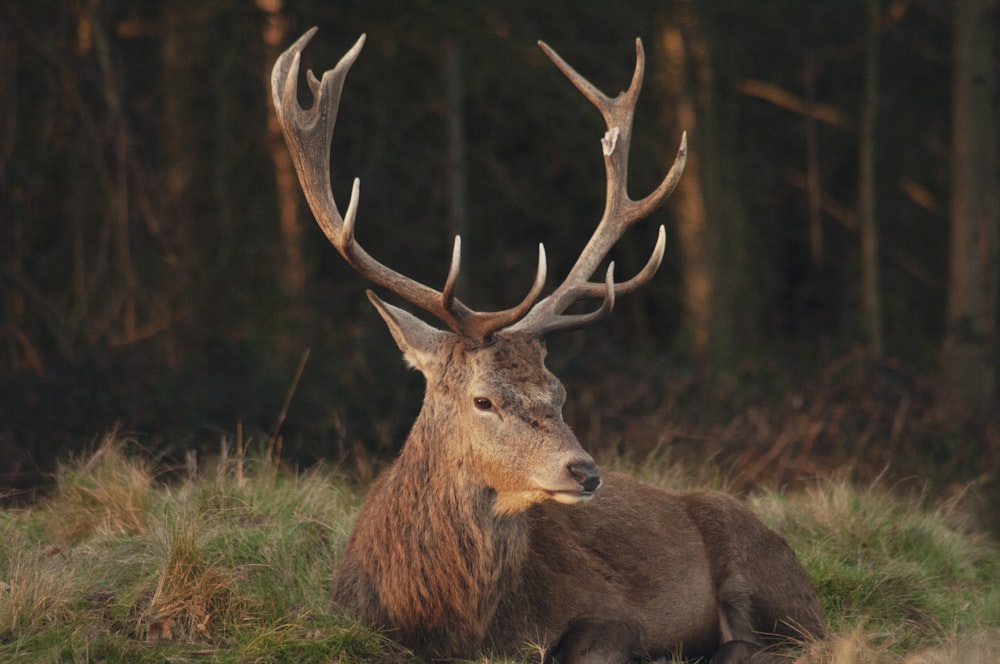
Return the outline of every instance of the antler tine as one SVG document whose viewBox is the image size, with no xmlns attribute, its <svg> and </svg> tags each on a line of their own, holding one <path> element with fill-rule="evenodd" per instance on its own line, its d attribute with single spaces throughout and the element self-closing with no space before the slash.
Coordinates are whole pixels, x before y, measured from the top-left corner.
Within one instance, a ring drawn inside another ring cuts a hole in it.
<svg viewBox="0 0 1000 664">
<path fill-rule="evenodd" d="M 472 312 L 467 316 L 466 323 L 468 329 L 474 331 L 474 335 L 467 335 L 482 340 L 487 340 L 496 332 L 517 323 L 532 311 L 544 287 L 547 276 L 547 263 L 544 245 L 540 243 L 537 269 L 535 281 L 525 298 L 516 306 L 504 311 L 484 313 Z"/>
<path fill-rule="evenodd" d="M 683 171 L 687 152 L 686 132 L 683 136 L 674 163 L 660 184 L 647 196 L 637 201 L 630 199 L 627 192 L 628 159 L 635 108 L 642 85 L 645 60 L 641 40 L 636 39 L 636 64 L 629 88 L 612 99 L 604 94 L 568 64 L 544 42 L 538 45 L 573 84 L 601 113 L 605 120 L 607 131 L 602 142 L 607 177 L 605 209 L 600 222 L 564 281 L 549 295 L 538 303 L 529 314 L 511 328 L 541 336 L 557 331 L 576 329 L 604 317 L 612 309 L 615 295 L 630 293 L 649 281 L 658 269 L 665 249 L 665 231 L 661 225 L 655 247 L 645 266 L 632 278 L 620 283 L 608 280 L 613 273 L 609 270 L 605 283 L 591 282 L 591 277 L 614 245 L 634 222 L 648 215 L 672 193 Z M 576 301 L 603 297 L 601 306 L 591 314 L 565 315 L 565 311 Z"/>
<path fill-rule="evenodd" d="M 454 293 L 457 286 L 458 278 L 460 273 L 461 257 L 461 237 L 456 235 L 453 247 L 452 258 L 450 265 L 449 272 L 442 291 L 442 304 L 447 309 L 452 307 L 454 299 Z"/>
<path fill-rule="evenodd" d="M 355 240 L 354 231 L 361 183 L 355 178 L 346 216 L 341 216 L 330 186 L 330 148 L 341 95 L 347 74 L 359 55 L 365 41 L 363 34 L 332 70 L 325 72 L 319 80 L 308 70 L 307 81 L 314 98 L 313 106 L 307 110 L 298 105 L 297 92 L 301 53 L 318 30 L 314 26 L 278 57 L 272 71 L 271 86 L 275 110 L 307 201 L 320 228 L 346 261 L 363 276 L 439 318 L 453 331 L 474 344 L 483 343 L 495 332 L 514 323 L 530 311 L 541 294 L 547 272 L 544 249 L 540 247 L 538 268 L 534 284 L 523 301 L 513 308 L 496 312 L 476 312 L 461 303 L 454 295 L 460 269 L 461 243 L 457 236 L 448 275 L 442 291 L 438 291 L 399 273 L 371 257 Z"/>
<path fill-rule="evenodd" d="M 581 329 L 597 322 L 608 316 L 613 310 L 616 298 L 616 291 L 622 290 L 614 284 L 614 261 L 609 264 L 605 277 L 605 282 L 601 284 L 595 283 L 586 283 L 587 297 L 603 297 L 601 305 L 592 311 L 581 314 L 551 316 L 536 319 L 530 329 L 523 329 L 537 338 L 543 338 L 554 332 L 563 332 Z M 601 289 L 603 293 L 591 295 L 591 289 Z M 522 329 L 518 324 L 514 329 Z"/>
</svg>

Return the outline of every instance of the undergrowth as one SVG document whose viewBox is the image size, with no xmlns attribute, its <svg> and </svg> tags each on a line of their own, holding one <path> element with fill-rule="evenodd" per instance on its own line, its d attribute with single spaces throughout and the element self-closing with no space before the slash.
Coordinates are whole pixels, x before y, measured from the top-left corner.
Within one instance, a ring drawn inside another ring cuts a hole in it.
<svg viewBox="0 0 1000 664">
<path fill-rule="evenodd" d="M 223 448 L 219 459 L 170 482 L 158 479 L 163 470 L 110 434 L 92 454 L 62 466 L 50 496 L 29 509 L 0 512 L 0 660 L 24 662 L 408 662 L 413 656 L 389 640 L 330 612 L 328 597 L 332 575 L 363 495 L 325 470 L 280 474 L 264 452 L 246 459 Z M 800 662 L 892 662 L 990 662 L 1000 641 L 1000 546 L 988 536 L 975 531 L 954 502 L 936 505 L 925 498 L 901 496 L 878 485 L 861 488 L 831 479 L 792 493 L 764 492 L 751 495 L 748 502 L 766 523 L 788 537 L 820 592 L 831 636 L 807 649 Z M 644 468 L 644 479 L 667 486 L 690 485 L 690 474 L 675 466 L 668 470 Z M 720 475 L 698 469 L 701 485 L 720 485 Z M 539 662 L 541 648 L 526 644 L 525 661 Z"/>
</svg>

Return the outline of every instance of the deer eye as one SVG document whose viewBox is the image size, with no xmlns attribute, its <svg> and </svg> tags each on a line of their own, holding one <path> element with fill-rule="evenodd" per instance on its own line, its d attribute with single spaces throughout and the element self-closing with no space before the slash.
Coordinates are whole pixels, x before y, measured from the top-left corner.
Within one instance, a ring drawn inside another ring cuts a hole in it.
<svg viewBox="0 0 1000 664">
<path fill-rule="evenodd" d="M 493 407 L 493 405 L 489 398 L 483 397 L 475 397 L 473 400 L 475 407 L 480 410 L 491 410 Z"/>
</svg>

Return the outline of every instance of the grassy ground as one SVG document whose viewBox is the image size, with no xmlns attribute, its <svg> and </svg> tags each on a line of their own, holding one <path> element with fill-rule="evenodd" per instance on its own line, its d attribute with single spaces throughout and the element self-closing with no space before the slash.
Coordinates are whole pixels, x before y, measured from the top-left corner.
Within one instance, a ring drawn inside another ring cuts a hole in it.
<svg viewBox="0 0 1000 664">
<path fill-rule="evenodd" d="M 408 654 L 385 639 L 330 613 L 327 603 L 332 570 L 361 502 L 361 495 L 328 472 L 278 473 L 263 453 L 250 461 L 231 455 L 201 466 L 186 479 L 159 482 L 165 471 L 129 452 L 128 444 L 110 435 L 93 454 L 62 467 L 51 495 L 32 509 L 0 512 L 0 660 L 18 662 L 392 662 L 408 660 Z M 858 488 L 841 481 L 819 482 L 797 493 L 757 493 L 748 498 L 752 507 L 767 523 L 784 534 L 801 557 L 823 599 L 832 636 L 803 654 L 802 662 L 992 662 L 1000 642 L 1000 545 L 965 522 L 955 502 L 937 505 L 877 488 Z M 668 485 L 685 484 L 683 472 L 677 469 L 646 479 Z M 528 649 L 524 661 L 539 661 Z"/>
</svg>

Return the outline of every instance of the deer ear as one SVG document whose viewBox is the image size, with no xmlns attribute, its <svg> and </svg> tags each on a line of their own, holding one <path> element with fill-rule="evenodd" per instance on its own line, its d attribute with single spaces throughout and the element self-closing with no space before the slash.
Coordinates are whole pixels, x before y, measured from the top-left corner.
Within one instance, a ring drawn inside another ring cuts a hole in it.
<svg viewBox="0 0 1000 664">
<path fill-rule="evenodd" d="M 370 300 L 384 320 L 403 355 L 408 365 L 426 374 L 434 367 L 438 349 L 451 333 L 436 329 L 415 316 L 402 309 L 384 302 L 371 290 L 366 291 Z"/>
</svg>

